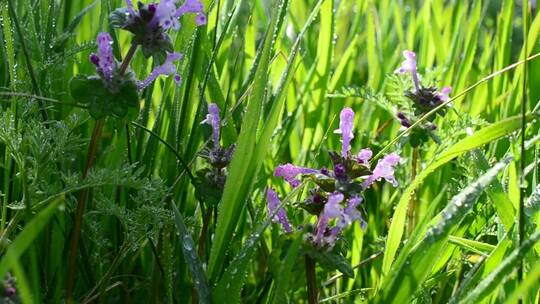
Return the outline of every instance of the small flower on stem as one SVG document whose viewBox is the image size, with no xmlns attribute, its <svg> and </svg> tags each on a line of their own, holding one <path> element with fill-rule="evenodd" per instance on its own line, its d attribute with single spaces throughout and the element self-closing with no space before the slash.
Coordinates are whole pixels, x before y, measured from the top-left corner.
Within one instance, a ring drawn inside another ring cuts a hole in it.
<svg viewBox="0 0 540 304">
<path fill-rule="evenodd" d="M 397 182 L 394 176 L 394 167 L 399 163 L 400 159 L 399 155 L 395 153 L 387 154 L 383 159 L 379 160 L 374 170 L 372 175 L 368 176 L 368 177 L 364 182 L 362 187 L 367 188 L 374 182 L 380 180 L 383 178 L 390 183 L 395 187 L 397 186 Z"/>
<path fill-rule="evenodd" d="M 362 164 L 367 165 L 373 154 L 373 152 L 369 149 L 363 149 L 357 154 L 356 159 L 356 161 Z"/>
<path fill-rule="evenodd" d="M 295 188 L 299 186 L 301 181 L 295 177 L 301 174 L 310 174 L 319 172 L 313 169 L 295 166 L 291 164 L 283 164 L 285 165 L 280 165 L 275 169 L 274 174 L 277 177 L 281 177 L 285 179 L 291 186 Z"/>
<path fill-rule="evenodd" d="M 215 149 L 219 148 L 220 130 L 220 123 L 219 108 L 216 103 L 212 103 L 208 105 L 208 113 L 205 120 L 204 120 L 200 123 L 205 123 L 211 126 L 212 128 L 212 138 L 214 145 Z"/>
<path fill-rule="evenodd" d="M 399 68 L 395 70 L 395 73 L 402 74 L 410 72 L 413 78 L 414 83 L 416 90 L 417 91 L 421 89 L 417 70 L 416 54 L 413 52 L 408 50 L 404 50 L 406 51 L 403 51 L 403 56 L 405 59 Z"/>
<path fill-rule="evenodd" d="M 116 67 L 116 63 L 114 59 L 112 44 L 112 39 L 109 33 L 105 32 L 100 32 L 97 37 L 96 41 L 98 46 L 98 54 L 92 53 L 90 56 L 90 60 L 96 67 L 98 73 L 106 82 L 110 82 L 113 77 L 113 73 Z"/>
<path fill-rule="evenodd" d="M 350 149 L 350 143 L 354 136 L 353 132 L 352 132 L 354 124 L 354 111 L 350 108 L 344 108 L 340 114 L 340 128 L 334 131 L 334 133 L 342 135 L 342 150 L 341 152 L 343 157 L 347 157 L 348 153 Z"/>
<path fill-rule="evenodd" d="M 449 100 L 449 95 L 452 91 L 452 87 L 450 87 L 446 86 L 448 87 L 443 87 L 439 93 L 438 94 L 439 99 L 443 102 L 445 102 Z"/>
<path fill-rule="evenodd" d="M 180 76 L 175 72 L 177 71 L 174 62 L 182 59 L 183 55 L 177 52 L 173 52 L 168 54 L 166 59 L 164 63 L 154 68 L 154 69 L 150 74 L 145 80 L 139 82 L 137 86 L 140 91 L 150 85 L 159 75 L 171 75 L 175 74 L 175 82 L 179 83 L 181 81 Z"/>
<path fill-rule="evenodd" d="M 188 13 L 192 13 L 196 14 L 196 16 L 195 20 L 197 25 L 200 26 L 206 24 L 207 20 L 203 10 L 204 8 L 201 2 L 197 0 L 186 0 L 183 5 L 179 7 L 175 14 L 176 17 L 179 18 L 183 16 L 184 14 Z"/>
<path fill-rule="evenodd" d="M 326 204 L 325 205 L 323 210 L 319 217 L 316 229 L 316 233 L 314 242 L 318 245 L 323 245 L 323 241 L 329 222 L 333 219 L 338 218 L 343 214 L 343 209 L 340 204 L 343 200 L 345 196 L 341 193 L 337 192 L 330 195 Z"/>
<path fill-rule="evenodd" d="M 272 189 L 268 187 L 267 194 L 267 206 L 269 215 L 273 215 L 278 207 L 277 213 L 272 217 L 272 222 L 276 223 L 279 222 L 282 226 L 286 233 L 291 233 L 292 229 L 287 217 L 286 212 L 281 206 L 280 208 L 281 202 L 276 192 Z"/>
</svg>

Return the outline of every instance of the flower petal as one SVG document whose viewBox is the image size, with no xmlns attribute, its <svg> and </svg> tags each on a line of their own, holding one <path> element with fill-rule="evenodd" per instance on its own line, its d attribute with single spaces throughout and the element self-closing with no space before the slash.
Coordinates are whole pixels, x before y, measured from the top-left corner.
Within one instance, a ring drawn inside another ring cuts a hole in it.
<svg viewBox="0 0 540 304">
<path fill-rule="evenodd" d="M 350 149 L 350 143 L 354 136 L 352 131 L 354 126 L 354 118 L 355 112 L 350 108 L 346 107 L 341 111 L 340 116 L 340 128 L 334 131 L 334 133 L 342 135 L 342 156 L 345 157 L 347 156 Z"/>
<path fill-rule="evenodd" d="M 300 180 L 295 177 L 301 174 L 308 174 L 317 173 L 318 171 L 314 169 L 306 168 L 295 166 L 289 163 L 289 164 L 280 165 L 275 168 L 274 175 L 277 177 L 281 177 L 285 179 L 292 187 L 298 187 L 300 184 Z"/>
<path fill-rule="evenodd" d="M 292 228 L 289 222 L 287 217 L 286 212 L 283 208 L 279 208 L 281 202 L 276 192 L 272 189 L 268 187 L 267 194 L 267 202 L 268 214 L 271 215 L 275 213 L 278 207 L 277 213 L 272 217 L 272 222 L 276 223 L 280 222 L 284 230 L 288 233 L 292 233 Z"/>
</svg>

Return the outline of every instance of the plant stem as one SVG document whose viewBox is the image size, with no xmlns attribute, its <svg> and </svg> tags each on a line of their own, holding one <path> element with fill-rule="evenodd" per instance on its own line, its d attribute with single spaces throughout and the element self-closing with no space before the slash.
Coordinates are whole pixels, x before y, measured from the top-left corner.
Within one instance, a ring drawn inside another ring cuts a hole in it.
<svg viewBox="0 0 540 304">
<path fill-rule="evenodd" d="M 129 50 L 124 59 L 119 70 L 120 75 L 123 75 L 126 71 L 137 49 L 138 45 L 134 43 L 132 43 Z"/>
<path fill-rule="evenodd" d="M 89 193 L 89 188 L 84 188 L 79 194 L 77 206 L 75 215 L 74 224 L 71 235 L 70 250 L 68 261 L 68 275 L 66 289 L 66 299 L 67 303 L 72 303 L 73 301 L 72 295 L 75 284 L 75 280 L 77 269 L 76 265 L 78 244 L 80 236 L 83 215 Z M 83 180 L 87 177 L 89 169 L 92 167 L 95 157 L 97 149 L 98 141 L 102 133 L 105 119 L 103 118 L 96 121 L 93 131 L 88 149 L 86 164 L 82 176 Z"/>
<path fill-rule="evenodd" d="M 408 218 L 408 227 L 407 231 L 409 236 L 411 235 L 413 230 L 416 223 L 416 217 L 417 197 L 414 193 L 410 200 L 407 214 Z M 412 152 L 411 171 L 411 182 L 415 180 L 417 173 L 417 164 L 419 156 L 419 148 L 415 147 Z"/>
<path fill-rule="evenodd" d="M 518 222 L 519 229 L 518 243 L 520 247 L 525 239 L 525 227 L 524 204 L 524 200 L 527 190 L 525 177 L 526 159 L 525 137 L 526 135 L 526 119 L 527 97 L 527 76 L 528 70 L 527 68 L 528 64 L 526 61 L 523 66 L 522 98 L 521 105 L 521 126 L 520 149 L 520 175 L 519 184 L 520 192 L 519 199 Z M 526 59 L 528 52 L 528 19 L 529 9 L 528 0 L 522 0 L 523 7 L 523 11 L 522 15 L 523 19 L 524 56 Z M 524 264 L 522 258 L 519 263 L 518 274 L 518 285 L 523 281 L 523 272 Z M 523 300 L 520 298 L 518 303 L 522 303 Z"/>
<path fill-rule="evenodd" d="M 209 207 L 204 217 L 203 224 L 203 228 L 202 226 L 201 232 L 198 243 L 198 254 L 200 258 L 203 258 L 205 254 L 205 248 L 206 238 L 208 231 L 209 225 L 212 218 L 213 208 Z"/>
<path fill-rule="evenodd" d="M 125 126 L 126 137 L 127 153 L 129 164 L 132 165 L 133 163 L 131 148 L 131 138 L 129 126 L 129 123 L 126 123 Z"/>
<path fill-rule="evenodd" d="M 308 296 L 308 303 L 311 304 L 318 304 L 317 293 L 316 270 L 316 264 L 315 260 L 314 260 L 306 254 L 305 257 L 306 279 L 307 288 Z"/>
<path fill-rule="evenodd" d="M 78 200 L 70 244 L 70 252 L 68 260 L 68 275 L 66 289 L 66 303 L 73 303 L 73 291 L 75 283 L 77 269 L 76 268 L 77 252 L 80 236 L 83 216 L 85 207 L 89 196 L 90 188 L 84 188 L 79 194 Z M 89 170 L 92 166 L 95 158 L 99 139 L 100 139 L 103 129 L 105 118 L 101 118 L 96 121 L 89 145 L 85 167 L 83 171 L 82 179 L 86 178 Z M 137 48 L 137 44 L 132 44 L 119 69 L 119 74 L 123 75 L 126 71 L 134 55 Z"/>
</svg>

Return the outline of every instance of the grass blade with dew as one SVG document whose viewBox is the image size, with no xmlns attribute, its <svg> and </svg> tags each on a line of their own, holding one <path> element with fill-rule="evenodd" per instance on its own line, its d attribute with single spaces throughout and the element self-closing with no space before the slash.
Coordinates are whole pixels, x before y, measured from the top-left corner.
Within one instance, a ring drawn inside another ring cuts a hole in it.
<svg viewBox="0 0 540 304">
<path fill-rule="evenodd" d="M 378 300 L 379 303 L 405 303 L 409 301 L 420 285 L 429 275 L 433 266 L 447 241 L 448 237 L 452 231 L 472 208 L 476 200 L 484 191 L 504 168 L 510 163 L 511 159 L 507 158 L 494 166 L 483 175 L 464 189 L 454 197 L 442 212 L 442 219 L 437 223 L 431 226 L 425 234 L 424 238 L 403 258 L 398 258 L 399 262 L 394 264 L 391 270 L 387 275 L 384 286 Z"/>
<path fill-rule="evenodd" d="M 483 280 L 469 293 L 459 302 L 462 303 L 478 303 L 487 296 L 496 290 L 512 271 L 516 270 L 524 257 L 528 252 L 540 239 L 540 230 L 534 233 L 524 240 L 521 246 L 517 248 L 505 259 L 501 262 L 497 268 L 490 272 L 488 276 Z"/>
<path fill-rule="evenodd" d="M 210 291 L 205 273 L 196 251 L 194 242 L 184 223 L 183 217 L 174 203 L 171 204 L 174 214 L 176 228 L 181 245 L 184 258 L 192 277 L 193 284 L 198 294 L 199 303 L 204 304 L 212 303 Z"/>
<path fill-rule="evenodd" d="M 389 272 L 402 239 L 406 217 L 408 205 L 410 198 L 422 183 L 424 179 L 438 168 L 464 153 L 482 146 L 497 139 L 507 135 L 519 129 L 521 125 L 521 116 L 515 116 L 492 124 L 461 140 L 448 149 L 443 153 L 431 164 L 418 174 L 414 181 L 404 190 L 400 200 L 395 210 L 392 222 L 389 231 L 382 269 L 385 276 Z M 537 115 L 529 114 L 528 117 L 529 120 Z"/>
</svg>

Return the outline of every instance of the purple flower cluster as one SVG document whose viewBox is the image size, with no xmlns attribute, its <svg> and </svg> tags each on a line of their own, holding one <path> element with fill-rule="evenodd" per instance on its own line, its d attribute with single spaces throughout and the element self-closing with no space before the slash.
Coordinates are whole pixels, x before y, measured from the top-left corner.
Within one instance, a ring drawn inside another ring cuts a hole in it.
<svg viewBox="0 0 540 304">
<path fill-rule="evenodd" d="M 96 71 L 100 76 L 106 83 L 110 83 L 113 77 L 113 74 L 116 68 L 116 62 L 114 58 L 112 45 L 113 41 L 109 33 L 103 32 L 98 34 L 96 41 L 98 48 L 98 54 L 92 53 L 90 56 L 90 60 L 96 67 Z"/>
<path fill-rule="evenodd" d="M 413 52 L 406 49 L 403 53 L 404 60 L 399 68 L 397 68 L 394 72 L 398 74 L 402 74 L 411 73 L 415 89 L 413 93 L 419 94 L 422 90 L 426 89 L 421 85 L 417 68 L 416 54 Z M 433 103 L 433 106 L 437 106 L 440 102 L 444 102 L 448 100 L 452 89 L 451 87 L 443 87 L 440 92 L 433 92 L 434 98 L 428 101 Z"/>
<path fill-rule="evenodd" d="M 389 154 L 380 159 L 372 172 L 370 168 L 370 161 L 373 154 L 370 149 L 362 149 L 354 156 L 350 151 L 350 144 L 354 136 L 353 132 L 354 122 L 354 111 L 350 108 L 345 108 L 341 111 L 339 129 L 334 133 L 341 134 L 342 140 L 341 154 L 330 152 L 333 163 L 333 170 L 325 168 L 319 169 L 314 169 L 296 166 L 292 164 L 283 164 L 276 167 L 274 173 L 275 177 L 281 177 L 294 188 L 300 185 L 302 176 L 310 176 L 317 186 L 310 189 L 308 197 L 299 205 L 310 213 L 317 216 L 317 223 L 313 232 L 309 234 L 309 238 L 314 245 L 321 247 L 333 247 L 341 232 L 348 226 L 358 220 L 364 228 L 366 224 L 361 213 L 358 209 L 362 201 L 362 193 L 375 182 L 383 179 L 389 182 L 394 186 L 398 186 L 394 174 L 394 170 L 401 158 L 395 153 Z M 279 206 L 279 199 L 275 191 L 269 187 L 267 191 L 267 205 L 269 214 L 273 214 Z M 274 222 L 280 222 L 286 232 L 293 231 L 283 208 L 280 208 L 273 219 Z"/>
<path fill-rule="evenodd" d="M 226 177 L 225 167 L 230 163 L 234 152 L 235 145 L 231 145 L 228 147 L 222 147 L 220 143 L 220 132 L 221 126 L 220 111 L 218 105 L 214 103 L 210 103 L 208 106 L 208 113 L 205 119 L 200 123 L 207 124 L 212 128 L 212 136 L 213 148 L 206 148 L 199 154 L 203 157 L 208 160 L 213 169 L 206 172 L 204 177 L 208 180 L 215 186 L 221 189 L 224 185 Z"/>
<path fill-rule="evenodd" d="M 394 71 L 398 74 L 404 74 L 411 73 L 414 86 L 413 90 L 404 93 L 412 102 L 410 109 L 400 109 L 396 116 L 402 126 L 409 129 L 417 119 L 425 114 L 447 102 L 450 98 L 449 96 L 452 91 L 452 87 L 444 87 L 439 90 L 435 87 L 425 87 L 421 84 L 417 66 L 416 55 L 414 52 L 406 50 L 403 53 L 404 60 L 399 68 Z M 427 141 L 430 136 L 437 141 L 437 137 L 433 132 L 437 127 L 433 122 L 434 116 L 431 116 L 428 120 L 417 127 L 410 133 L 411 144 L 416 147 Z M 446 109 L 442 108 L 436 112 L 441 116 L 445 115 Z"/>
<path fill-rule="evenodd" d="M 220 123 L 219 108 L 216 103 L 212 103 L 208 105 L 208 113 L 205 120 L 204 120 L 200 123 L 205 123 L 211 126 L 212 130 L 212 138 L 214 145 L 214 149 L 219 148 L 220 144 L 219 145 L 220 133 Z"/>
</svg>

